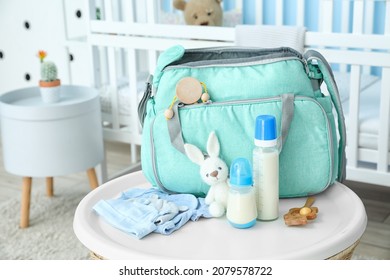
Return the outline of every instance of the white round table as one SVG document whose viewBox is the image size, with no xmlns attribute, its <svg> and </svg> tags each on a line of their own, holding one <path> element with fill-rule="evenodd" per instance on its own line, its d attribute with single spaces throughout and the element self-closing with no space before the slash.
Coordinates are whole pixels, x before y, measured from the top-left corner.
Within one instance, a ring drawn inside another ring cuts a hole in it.
<svg viewBox="0 0 390 280">
<path fill-rule="evenodd" d="M 331 258 L 340 259 L 344 252 L 348 251 L 350 256 L 354 248 L 365 230 L 367 223 L 367 216 L 362 202 L 356 194 L 344 185 L 337 183 L 331 186 L 324 192 L 315 196 L 316 200 L 313 206 L 319 207 L 318 217 L 304 226 L 289 227 L 284 224 L 283 216 L 290 208 L 303 206 L 307 198 L 280 199 L 280 215 L 276 221 L 268 222 L 257 222 L 254 227 L 247 229 L 237 229 L 230 226 L 225 217 L 208 219 L 202 218 L 195 222 L 190 221 L 181 228 L 170 235 L 163 235 L 156 233 L 152 233 L 139 240 L 111 226 L 101 217 L 95 213 L 92 208 L 100 199 L 111 199 L 119 196 L 121 192 L 133 187 L 149 188 L 150 186 L 140 170 L 107 182 L 89 193 L 79 204 L 76 210 L 73 223 L 74 231 L 79 240 L 98 258 L 111 259 L 207 259 L 223 260 L 228 259 L 327 259 Z"/>
<path fill-rule="evenodd" d="M 98 184 L 94 167 L 103 161 L 104 156 L 103 135 L 101 121 L 100 102 L 98 93 L 96 89 L 88 87 L 68 85 L 61 85 L 61 98 L 58 103 L 48 104 L 42 101 L 39 87 L 25 88 L 5 93 L 0 98 L 0 106 L 3 153 L 4 164 L 6 171 L 23 177 L 22 209 L 21 222 L 21 227 L 27 227 L 29 223 L 29 208 L 32 177 L 47 177 L 47 192 L 49 196 L 53 196 L 53 176 L 59 176 L 87 170 L 91 187 L 96 188 Z"/>
</svg>

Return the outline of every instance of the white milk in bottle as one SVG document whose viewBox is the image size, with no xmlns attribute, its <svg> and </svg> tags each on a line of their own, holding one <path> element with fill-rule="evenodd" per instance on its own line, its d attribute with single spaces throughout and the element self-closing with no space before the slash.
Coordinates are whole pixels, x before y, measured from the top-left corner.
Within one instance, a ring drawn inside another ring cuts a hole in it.
<svg viewBox="0 0 390 280">
<path fill-rule="evenodd" d="M 253 151 L 253 182 L 256 195 L 257 217 L 258 220 L 268 221 L 277 219 L 279 215 L 279 152 L 277 142 L 277 135 L 276 120 L 274 116 L 270 115 L 260 115 L 256 118 L 255 131 L 255 147 Z"/>
<path fill-rule="evenodd" d="M 245 158 L 237 158 L 232 162 L 230 169 L 230 179 L 229 183 L 230 187 L 228 197 L 226 218 L 233 227 L 244 229 L 245 228 L 249 228 L 255 225 L 257 216 L 255 195 L 253 186 L 252 185 L 252 173 L 249 161 Z"/>
</svg>

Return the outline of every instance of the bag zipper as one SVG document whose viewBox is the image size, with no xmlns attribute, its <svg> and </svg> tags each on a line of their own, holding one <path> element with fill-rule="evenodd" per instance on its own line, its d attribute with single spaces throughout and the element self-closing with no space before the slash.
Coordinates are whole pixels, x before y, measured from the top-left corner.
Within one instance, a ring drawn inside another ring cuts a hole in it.
<svg viewBox="0 0 390 280">
<path fill-rule="evenodd" d="M 186 51 L 184 55 L 194 53 L 221 53 L 226 52 L 249 53 L 253 51 L 254 55 L 250 57 L 236 58 L 225 58 L 206 60 L 202 60 L 186 62 L 180 64 L 176 64 L 179 60 L 165 66 L 162 70 L 164 72 L 172 69 L 183 68 L 195 68 L 214 67 L 245 66 L 259 65 L 294 59 L 299 60 L 304 66 L 306 74 L 309 75 L 310 71 L 307 62 L 300 53 L 292 49 L 288 48 L 266 49 L 261 50 L 254 48 L 221 47 L 214 48 L 192 49 Z"/>
<path fill-rule="evenodd" d="M 219 67 L 239 67 L 246 66 L 263 65 L 278 62 L 290 60 L 299 60 L 303 64 L 306 74 L 309 75 L 309 71 L 308 66 L 305 60 L 294 57 L 284 57 L 268 59 L 263 59 L 259 60 L 257 56 L 253 58 L 249 58 L 244 60 L 240 58 L 240 62 L 237 62 L 237 59 L 231 59 L 219 62 L 215 61 L 204 61 L 192 62 L 183 64 L 175 65 L 168 65 L 162 70 L 163 72 L 168 71 L 174 69 L 187 69 L 196 68 Z"/>
<path fill-rule="evenodd" d="M 184 57 L 186 54 L 197 53 L 218 53 L 220 54 L 224 52 L 247 53 L 255 53 L 255 57 L 271 55 L 277 54 L 279 57 L 282 54 L 287 54 L 290 56 L 294 56 L 303 59 L 303 55 L 299 52 L 292 48 L 287 47 L 271 48 L 246 47 L 228 46 L 222 47 L 215 47 L 203 48 L 187 49 L 184 53 Z"/>
<path fill-rule="evenodd" d="M 274 96 L 276 97 L 271 97 L 251 99 L 237 100 L 225 101 L 211 102 L 195 104 L 189 104 L 189 105 L 181 103 L 178 104 L 179 108 L 184 109 L 192 109 L 207 106 L 239 105 L 246 104 L 255 103 L 253 104 L 281 100 L 281 96 Z M 330 184 L 334 174 L 334 155 L 333 151 L 334 145 L 332 132 L 327 114 L 325 110 L 321 104 L 314 98 L 305 96 L 297 95 L 294 100 L 305 100 L 310 101 L 318 105 L 322 112 L 325 118 L 328 137 L 330 147 L 329 152 L 331 160 L 331 164 L 330 169 L 331 175 L 328 180 L 323 190 L 325 190 Z M 158 186 L 164 191 L 172 194 L 177 193 L 169 190 L 165 188 L 165 187 L 159 178 L 157 171 L 155 156 L 155 151 L 153 129 L 154 125 L 157 115 L 153 119 L 150 126 L 150 139 L 152 163 L 152 167 L 155 179 Z"/>
<path fill-rule="evenodd" d="M 256 98 L 239 100 L 219 101 L 214 102 L 210 100 L 204 103 L 190 104 L 179 103 L 178 106 L 180 108 L 188 108 L 186 109 L 192 108 L 217 105 L 219 106 L 224 105 L 239 105 L 253 103 L 267 102 L 272 101 L 276 101 L 281 100 L 281 96 L 272 96 L 274 97 Z"/>
</svg>

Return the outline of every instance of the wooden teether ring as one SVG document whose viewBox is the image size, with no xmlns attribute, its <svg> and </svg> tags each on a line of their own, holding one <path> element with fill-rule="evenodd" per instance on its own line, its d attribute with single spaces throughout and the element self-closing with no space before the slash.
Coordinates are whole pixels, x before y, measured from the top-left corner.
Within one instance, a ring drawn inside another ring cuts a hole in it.
<svg viewBox="0 0 390 280">
<path fill-rule="evenodd" d="M 196 79 L 191 77 L 185 77 L 178 82 L 176 86 L 176 95 L 179 100 L 183 103 L 186 104 L 192 104 L 196 102 L 201 98 L 202 92 L 202 86 L 200 82 Z"/>
</svg>

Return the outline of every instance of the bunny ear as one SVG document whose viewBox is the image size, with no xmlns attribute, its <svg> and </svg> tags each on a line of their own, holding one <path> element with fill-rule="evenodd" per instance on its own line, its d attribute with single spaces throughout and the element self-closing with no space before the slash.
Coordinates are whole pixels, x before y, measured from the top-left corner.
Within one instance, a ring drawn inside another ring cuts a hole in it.
<svg viewBox="0 0 390 280">
<path fill-rule="evenodd" d="M 207 151 L 210 156 L 214 157 L 218 157 L 220 152 L 220 145 L 217 137 L 214 131 L 212 131 L 209 135 L 208 141 L 207 144 Z"/>
<path fill-rule="evenodd" d="M 184 147 L 186 154 L 191 161 L 199 165 L 201 165 L 202 164 L 204 160 L 204 156 L 201 150 L 195 146 L 191 144 L 184 144 Z"/>
</svg>

